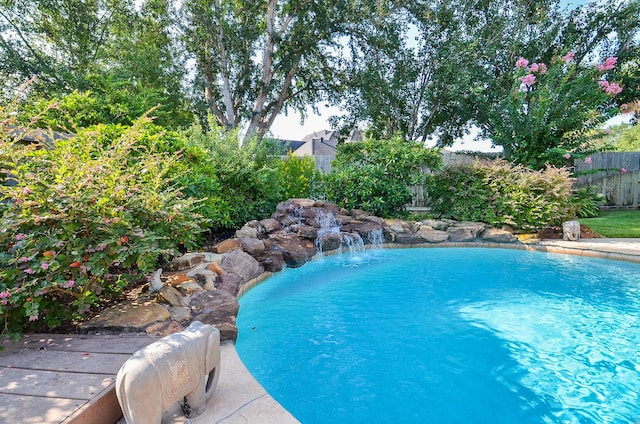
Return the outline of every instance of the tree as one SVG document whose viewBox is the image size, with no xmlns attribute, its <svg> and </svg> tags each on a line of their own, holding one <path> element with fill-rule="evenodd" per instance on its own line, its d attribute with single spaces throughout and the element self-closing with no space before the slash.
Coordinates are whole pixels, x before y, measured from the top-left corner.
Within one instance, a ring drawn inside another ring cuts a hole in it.
<svg viewBox="0 0 640 424">
<path fill-rule="evenodd" d="M 340 57 L 341 43 L 350 38 L 364 38 L 371 17 L 386 13 L 387 1 L 373 0 L 324 2 L 308 0 L 269 1 L 186 0 L 181 8 L 182 38 L 187 50 L 196 61 L 196 83 L 202 87 L 207 108 L 220 126 L 231 129 L 247 125 L 246 138 L 256 135 L 260 138 L 265 135 L 278 114 L 290 107 L 303 111 L 306 105 L 319 100 L 334 88 L 335 79 L 344 67 L 344 58 Z"/>
<path fill-rule="evenodd" d="M 409 0 L 402 2 L 403 8 L 399 14 L 408 22 L 398 44 L 381 49 L 376 45 L 358 55 L 349 71 L 349 81 L 345 83 L 347 96 L 339 100 L 351 113 L 351 122 L 365 121 L 376 136 L 398 132 L 408 139 L 424 139 L 436 135 L 443 146 L 451 143 L 455 137 L 462 135 L 466 127 L 477 117 L 480 101 L 494 101 L 493 96 L 509 77 L 504 75 L 501 63 L 512 61 L 515 49 L 535 50 L 554 37 L 557 29 L 550 21 L 551 12 L 555 10 L 551 1 L 529 3 L 500 0 L 478 2 Z M 492 96 L 486 99 L 480 94 Z M 377 68 L 376 61 L 383 63 Z"/>
<path fill-rule="evenodd" d="M 631 100 L 623 96 L 627 89 L 638 84 L 637 64 L 638 28 L 638 0 L 587 5 L 572 12 L 562 11 L 557 0 L 537 2 L 505 0 L 491 0 L 474 2 L 406 0 L 400 3 L 403 10 L 396 14 L 407 23 L 397 45 L 371 45 L 354 55 L 354 60 L 348 70 L 344 93 L 334 98 L 335 103 L 342 105 L 349 113 L 339 121 L 347 127 L 363 121 L 375 137 L 397 132 L 407 139 L 436 138 L 441 146 L 449 145 L 472 124 L 479 126 L 486 137 L 490 132 L 492 112 L 509 94 L 515 76 L 513 65 L 521 55 L 546 64 L 561 52 L 576 51 L 576 61 L 585 65 L 613 55 L 619 58 L 617 71 L 627 76 L 613 76 L 625 86 L 625 92 L 616 100 L 620 103 Z"/>
<path fill-rule="evenodd" d="M 619 84 L 608 80 L 608 73 L 615 68 L 617 58 L 612 57 L 597 66 L 585 67 L 575 63 L 575 52 L 569 52 L 561 58 L 553 58 L 548 65 L 544 63 L 531 63 L 523 57 L 516 62 L 514 79 L 510 93 L 493 108 L 488 111 L 488 123 L 486 131 L 495 144 L 503 147 L 506 157 L 514 162 L 538 169 L 544 168 L 546 164 L 563 165 L 566 161 L 563 156 L 588 149 L 588 142 L 597 128 L 618 111 L 614 99 L 622 90 Z"/>
<path fill-rule="evenodd" d="M 5 96 L 11 98 L 17 86 L 32 78 L 37 79 L 30 87 L 32 101 L 58 101 L 75 91 L 83 98 L 91 98 L 103 110 L 95 116 L 103 123 L 130 123 L 153 107 L 161 105 L 157 111 L 159 123 L 174 126 L 187 125 L 192 120 L 180 86 L 185 68 L 177 65 L 176 49 L 170 34 L 169 0 L 150 0 L 140 3 L 128 0 L 28 0 L 19 3 L 12 0 L 5 0 L 0 11 L 0 74 L 5 80 Z"/>
</svg>

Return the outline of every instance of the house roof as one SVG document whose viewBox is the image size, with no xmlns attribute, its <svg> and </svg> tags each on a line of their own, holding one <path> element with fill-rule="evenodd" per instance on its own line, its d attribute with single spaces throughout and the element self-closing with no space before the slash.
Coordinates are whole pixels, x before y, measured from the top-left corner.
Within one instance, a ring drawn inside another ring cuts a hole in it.
<svg viewBox="0 0 640 424">
<path fill-rule="evenodd" d="M 11 138 L 20 142 L 43 144 L 42 145 L 49 148 L 53 147 L 56 140 L 64 140 L 72 138 L 73 134 L 37 128 L 33 129 L 19 126 L 10 125 L 8 126 L 1 126 L 0 129 Z"/>
</svg>

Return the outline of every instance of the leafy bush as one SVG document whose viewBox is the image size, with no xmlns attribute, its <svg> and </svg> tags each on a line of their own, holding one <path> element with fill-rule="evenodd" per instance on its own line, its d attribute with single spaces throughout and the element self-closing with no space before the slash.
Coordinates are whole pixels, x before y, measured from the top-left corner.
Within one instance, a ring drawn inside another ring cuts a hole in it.
<svg viewBox="0 0 640 424">
<path fill-rule="evenodd" d="M 572 201 L 571 180 L 569 171 L 565 168 L 548 167 L 544 170 L 534 171 L 520 165 L 513 165 L 503 160 L 476 162 L 470 165 L 457 165 L 448 167 L 431 178 L 426 189 L 432 211 L 439 215 L 457 219 L 484 222 L 496 226 L 509 225 L 520 230 L 536 230 L 548 225 L 558 224 L 567 219 L 575 216 L 576 205 Z"/>
<path fill-rule="evenodd" d="M 316 165 L 314 159 L 308 156 L 303 157 L 299 157 L 289 153 L 286 158 L 279 163 L 278 169 L 280 184 L 283 190 L 283 195 L 284 199 L 313 197 L 319 183 L 322 177 L 320 171 L 316 169 Z"/>
<path fill-rule="evenodd" d="M 411 201 L 411 186 L 424 182 L 424 167 L 437 168 L 442 163 L 439 150 L 425 148 L 420 144 L 403 140 L 399 138 L 388 140 L 366 140 L 361 142 L 341 144 L 337 150 L 337 156 L 332 165 L 333 171 L 327 178 L 326 198 L 348 209 L 359 208 L 378 216 L 386 217 L 407 215 L 406 207 Z"/>
<path fill-rule="evenodd" d="M 603 194 L 595 192 L 591 187 L 586 187 L 574 191 L 571 198 L 571 202 L 574 207 L 577 218 L 590 218 L 599 216 L 599 206 L 606 202 L 605 196 Z"/>
<path fill-rule="evenodd" d="M 280 185 L 279 170 L 279 150 L 273 141 L 265 139 L 261 142 L 254 140 L 241 142 L 237 132 L 212 126 L 208 132 L 200 126 L 194 126 L 186 132 L 187 145 L 193 148 L 201 149 L 206 158 L 194 171 L 194 180 L 198 176 L 215 177 L 220 188 L 215 200 L 219 205 L 218 213 L 221 220 L 213 223 L 215 230 L 238 227 L 251 220 L 269 217 L 278 202 L 283 201 L 283 189 Z M 211 204 L 212 211 L 216 206 Z"/>
<path fill-rule="evenodd" d="M 195 247 L 201 219 L 196 212 L 196 200 L 186 197 L 175 183 L 177 155 L 142 152 L 139 141 L 149 123 L 149 118 L 142 118 L 106 145 L 101 130 L 113 130 L 112 126 L 80 131 L 73 139 L 57 141 L 55 148 L 49 150 L 19 143 L 6 136 L 0 136 L 0 156 L 5 178 L 0 188 L 0 210 L 3 222 L 0 238 L 0 316 L 4 322 L 3 332 L 16 333 L 45 324 L 53 328 L 65 320 L 79 318 L 101 299 L 115 295 L 131 280 L 155 269 L 159 260 L 177 254 L 180 247 L 187 248 Z"/>
</svg>

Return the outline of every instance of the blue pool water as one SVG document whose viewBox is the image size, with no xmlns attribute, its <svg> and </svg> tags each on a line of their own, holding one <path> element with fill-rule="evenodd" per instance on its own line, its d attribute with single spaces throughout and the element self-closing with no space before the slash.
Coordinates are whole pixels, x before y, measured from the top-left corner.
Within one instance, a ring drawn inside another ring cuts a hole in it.
<svg viewBox="0 0 640 424">
<path fill-rule="evenodd" d="M 326 257 L 297 269 L 286 269 L 240 298 L 238 353 L 246 366 L 271 395 L 303 423 L 640 423 L 640 265 L 572 256 L 497 249 L 432 248 L 370 251 L 353 256 Z"/>
</svg>

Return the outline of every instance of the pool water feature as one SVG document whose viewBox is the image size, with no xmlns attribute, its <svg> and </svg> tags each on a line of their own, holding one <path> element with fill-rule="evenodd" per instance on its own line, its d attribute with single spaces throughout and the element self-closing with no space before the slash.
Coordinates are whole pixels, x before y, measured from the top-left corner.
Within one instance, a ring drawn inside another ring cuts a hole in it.
<svg viewBox="0 0 640 424">
<path fill-rule="evenodd" d="M 372 250 L 354 255 L 331 256 L 296 269 L 286 269 L 240 298 L 238 353 L 246 366 L 271 395 L 303 423 L 637 423 L 640 415 L 640 264 L 579 257 L 500 249 L 433 248 L 419 249 Z"/>
</svg>

